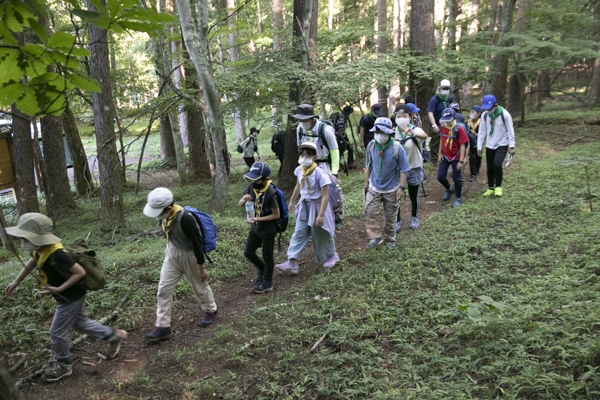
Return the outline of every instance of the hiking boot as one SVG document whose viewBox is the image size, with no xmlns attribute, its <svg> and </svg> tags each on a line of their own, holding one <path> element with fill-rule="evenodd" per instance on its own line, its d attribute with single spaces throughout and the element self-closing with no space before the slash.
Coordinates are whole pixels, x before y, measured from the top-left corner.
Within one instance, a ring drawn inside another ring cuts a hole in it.
<svg viewBox="0 0 600 400">
<path fill-rule="evenodd" d="M 199 324 L 203 327 L 206 327 L 214 323 L 217 317 L 217 315 L 218 311 L 216 310 L 213 312 L 205 312 L 205 314 Z"/>
<path fill-rule="evenodd" d="M 470 174 L 469 182 L 474 182 L 476 179 L 476 175 L 472 174 L 471 176 Z"/>
<path fill-rule="evenodd" d="M 460 207 L 462 204 L 461 198 L 456 198 L 453 204 L 454 207 Z"/>
<path fill-rule="evenodd" d="M 417 217 L 412 217 L 411 215 L 410 225 L 410 229 L 415 229 L 419 228 L 419 218 Z"/>
<path fill-rule="evenodd" d="M 114 358 L 119 352 L 121 346 L 127 337 L 128 333 L 124 330 L 120 330 L 114 329 L 112 335 L 107 339 L 108 345 L 108 350 L 107 348 L 106 356 L 110 359 Z"/>
<path fill-rule="evenodd" d="M 494 191 L 494 195 L 497 197 L 501 197 L 502 195 L 502 187 L 495 187 Z"/>
<path fill-rule="evenodd" d="M 483 196 L 490 196 L 495 193 L 494 189 L 488 188 L 483 194 Z"/>
<path fill-rule="evenodd" d="M 385 245 L 387 249 L 394 249 L 395 247 L 395 243 L 393 243 L 389 242 L 391 243 L 386 243 Z"/>
<path fill-rule="evenodd" d="M 284 262 L 285 263 L 278 264 L 277 263 L 276 268 L 280 270 L 285 272 L 289 272 L 292 274 L 296 274 L 299 272 L 299 268 L 297 260 L 293 259 L 289 259 Z"/>
<path fill-rule="evenodd" d="M 54 358 L 50 359 L 50 368 L 42 374 L 41 378 L 46 382 L 56 382 L 72 374 L 72 362 L 70 358 L 67 358 L 59 361 Z"/>
<path fill-rule="evenodd" d="M 252 293 L 259 294 L 272 292 L 273 291 L 273 287 L 272 282 L 267 282 L 263 280 L 263 281 L 260 282 L 260 284 L 254 286 L 252 290 Z"/>
<path fill-rule="evenodd" d="M 144 337 L 145 340 L 151 343 L 153 343 L 161 341 L 168 340 L 171 338 L 171 328 L 169 327 L 157 327 L 155 326 L 151 332 L 147 333 Z"/>
<path fill-rule="evenodd" d="M 259 285 L 263 282 L 264 278 L 263 273 L 265 272 L 259 270 L 258 274 L 254 281 L 254 285 L 255 287 Z"/>
<path fill-rule="evenodd" d="M 449 189 L 448 188 L 442 198 L 443 201 L 447 201 L 451 197 L 454 192 L 454 186 L 451 186 Z"/>
<path fill-rule="evenodd" d="M 334 255 L 327 258 L 323 266 L 325 268 L 330 268 L 334 267 L 337 262 L 341 260 L 340 259 L 338 253 L 335 253 Z"/>
<path fill-rule="evenodd" d="M 395 232 L 398 233 L 401 231 L 402 223 L 401 221 L 397 221 L 395 227 Z"/>
<path fill-rule="evenodd" d="M 366 249 L 370 249 L 376 247 L 380 242 L 381 244 L 382 239 L 381 238 L 377 238 L 368 242 L 366 246 Z"/>
</svg>

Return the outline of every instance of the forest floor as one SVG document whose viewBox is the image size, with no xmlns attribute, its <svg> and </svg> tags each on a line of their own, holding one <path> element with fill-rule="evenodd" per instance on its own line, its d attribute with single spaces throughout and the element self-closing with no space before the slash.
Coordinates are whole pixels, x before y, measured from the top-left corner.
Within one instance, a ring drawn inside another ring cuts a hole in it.
<svg viewBox="0 0 600 400">
<path fill-rule="evenodd" d="M 75 363 L 72 376 L 54 384 L 44 384 L 37 377 L 19 388 L 27 399 L 47 399 L 78 400 L 83 398 L 114 399 L 134 398 L 147 399 L 159 398 L 164 399 L 197 398 L 188 396 L 181 389 L 182 382 L 190 383 L 198 379 L 206 379 L 219 374 L 228 368 L 230 361 L 200 351 L 195 353 L 193 374 L 186 371 L 186 363 L 180 362 L 177 355 L 189 349 L 194 349 L 218 335 L 225 329 L 235 332 L 243 329 L 243 318 L 265 303 L 263 296 L 277 296 L 283 303 L 292 302 L 297 292 L 302 291 L 304 283 L 311 275 L 332 273 L 316 264 L 310 243 L 302 257 L 300 273 L 294 276 L 276 271 L 274 278 L 274 294 L 259 296 L 249 293 L 256 269 L 248 262 L 245 275 L 221 282 L 211 283 L 219 314 L 216 323 L 206 329 L 197 325 L 202 316 L 195 298 L 176 299 L 172 314 L 172 324 L 173 334 L 171 340 L 154 344 L 147 344 L 142 337 L 153 327 L 155 316 L 155 304 L 146 304 L 144 312 L 144 323 L 137 329 L 128 331 L 128 338 L 115 359 L 103 361 L 97 354 L 105 351 L 105 342 L 88 340 L 74 348 L 72 355 Z M 364 226 L 364 218 L 349 218 L 337 232 L 336 241 L 337 251 L 343 261 L 351 253 L 364 251 L 367 238 Z M 433 214 L 453 205 L 454 196 L 447 203 L 440 200 L 445 190 L 437 180 L 435 170 L 427 170 L 425 184 L 427 197 L 421 197 L 420 221 L 422 229 L 427 227 L 426 220 Z M 468 202 L 470 198 L 481 194 L 485 186 L 485 162 L 476 182 L 468 182 L 467 172 L 464 187 L 463 201 Z M 403 237 L 413 233 L 408 227 L 410 216 L 410 202 L 407 197 L 401 204 L 401 213 L 404 226 L 398 237 L 397 246 L 401 248 Z M 165 375 L 173 376 L 172 392 L 158 391 L 151 383 L 157 379 L 164 379 Z M 176 179 L 176 172 L 172 171 L 150 180 L 168 186 L 168 177 Z M 285 260 L 286 248 L 282 242 L 282 251 L 275 254 L 277 264 Z M 259 394 L 249 386 L 243 398 L 256 398 Z M 252 368 L 252 363 L 246 363 L 238 375 L 243 377 L 245 368 Z M 350 169 L 351 174 L 360 173 L 360 169 Z M 112 325 L 119 327 L 118 319 Z M 273 324 L 277 322 L 272 320 L 264 324 Z M 139 379 L 140 374 L 144 376 L 144 380 Z"/>
</svg>

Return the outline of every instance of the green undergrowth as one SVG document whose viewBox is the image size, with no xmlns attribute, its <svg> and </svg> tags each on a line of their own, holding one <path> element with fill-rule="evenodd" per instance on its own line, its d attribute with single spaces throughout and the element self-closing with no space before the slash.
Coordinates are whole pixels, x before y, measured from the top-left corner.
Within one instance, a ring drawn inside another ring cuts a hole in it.
<svg viewBox="0 0 600 400">
<path fill-rule="evenodd" d="M 241 332 L 222 326 L 217 337 L 199 346 L 197 358 L 205 354 L 224 360 L 227 371 L 186 388 L 200 397 L 214 392 L 226 399 L 249 397 L 285 399 L 400 399 L 517 398 L 540 399 L 594 398 L 600 395 L 600 307 L 598 295 L 600 284 L 600 216 L 589 210 L 586 179 L 582 164 L 568 165 L 573 158 L 596 159 L 600 146 L 596 144 L 567 147 L 561 152 L 539 152 L 545 144 L 532 139 L 529 131 L 522 131 L 518 155 L 506 178 L 503 198 L 470 197 L 461 208 L 450 208 L 428 218 L 417 232 L 401 234 L 397 249 L 354 252 L 330 273 L 315 274 L 294 294 L 261 298 L 258 307 L 240 323 Z M 591 192 L 597 193 L 600 187 L 600 164 L 589 163 Z M 327 336 L 312 354 L 308 350 L 327 332 Z M 351 201 L 361 193 L 348 191 L 346 198 Z"/>
</svg>

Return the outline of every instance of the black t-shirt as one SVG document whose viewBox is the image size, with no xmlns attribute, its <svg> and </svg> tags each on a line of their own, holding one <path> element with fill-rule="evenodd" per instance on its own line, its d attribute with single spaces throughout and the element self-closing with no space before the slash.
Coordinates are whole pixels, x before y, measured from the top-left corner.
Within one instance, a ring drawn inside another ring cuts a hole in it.
<svg viewBox="0 0 600 400">
<path fill-rule="evenodd" d="M 361 126 L 364 130 L 364 132 L 363 136 L 364 140 L 363 142 L 365 146 L 366 147 L 369 142 L 374 139 L 374 132 L 369 131 L 374 127 L 375 121 L 377 117 L 372 114 L 372 112 L 369 112 L 369 113 L 363 116 L 361 120 Z"/>
<path fill-rule="evenodd" d="M 40 274 L 45 273 L 47 277 L 48 285 L 51 286 L 58 287 L 64 283 L 72 275 L 69 271 L 75 263 L 67 254 L 65 251 L 58 250 L 51 254 L 42 266 Z M 60 293 L 61 296 L 72 302 L 77 300 L 86 295 L 86 290 L 77 284 L 76 284 Z M 58 303 L 64 303 L 65 301 L 60 296 L 52 295 Z M 37 259 L 37 255 L 33 257 Z"/>
<path fill-rule="evenodd" d="M 277 200 L 277 195 L 276 191 L 273 187 L 269 187 L 265 193 L 261 195 L 258 201 L 261 203 L 261 208 L 260 217 L 271 215 L 273 213 L 272 209 L 279 208 L 279 204 Z M 255 230 L 255 233 L 260 236 L 275 235 L 276 231 L 276 224 L 277 220 L 271 220 L 273 221 L 259 222 L 257 224 L 251 225 L 251 230 Z M 253 185 L 251 183 L 243 194 L 249 194 L 252 196 L 252 200 L 256 202 Z"/>
</svg>

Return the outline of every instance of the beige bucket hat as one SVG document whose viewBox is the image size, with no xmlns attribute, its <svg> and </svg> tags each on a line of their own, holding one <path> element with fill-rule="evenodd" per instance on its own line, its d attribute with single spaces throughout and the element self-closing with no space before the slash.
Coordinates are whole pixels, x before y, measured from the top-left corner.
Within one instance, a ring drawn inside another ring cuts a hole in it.
<svg viewBox="0 0 600 400">
<path fill-rule="evenodd" d="M 7 234 L 16 237 L 25 239 L 37 246 L 43 246 L 61 242 L 61 239 L 51 233 L 53 228 L 53 223 L 51 219 L 44 215 L 39 213 L 26 213 L 20 216 L 18 225 L 15 227 L 10 227 L 6 228 Z"/>
</svg>

